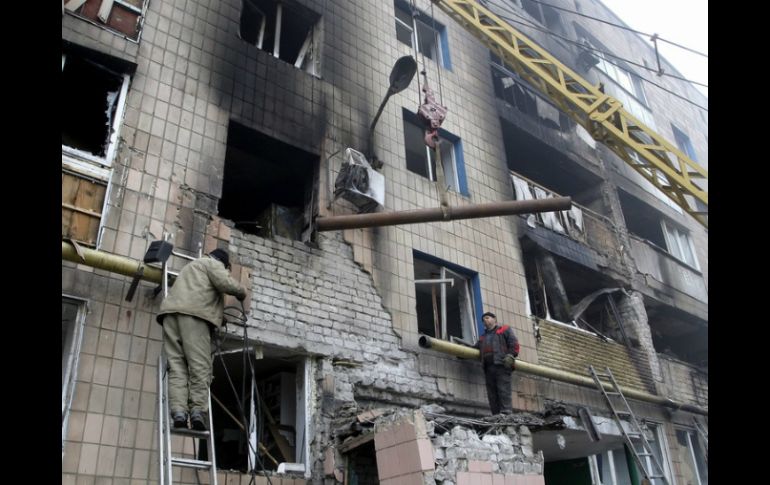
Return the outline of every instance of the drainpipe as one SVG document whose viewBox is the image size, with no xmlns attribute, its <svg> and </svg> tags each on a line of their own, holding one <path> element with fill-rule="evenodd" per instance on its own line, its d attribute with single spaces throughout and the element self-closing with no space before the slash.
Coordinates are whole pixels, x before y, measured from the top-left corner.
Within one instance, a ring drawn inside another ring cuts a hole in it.
<svg viewBox="0 0 770 485">
<path fill-rule="evenodd" d="M 496 202 L 481 204 L 472 204 L 460 206 L 422 209 L 394 212 L 388 212 L 322 217 L 316 218 L 316 228 L 318 232 L 346 229 L 351 229 L 420 223 L 425 222 L 480 218 L 528 213 L 535 213 L 566 210 L 571 208 L 572 202 L 570 197 L 555 197 L 546 199 Z"/>
<path fill-rule="evenodd" d="M 162 269 L 149 266 L 140 261 L 126 257 L 112 254 L 79 246 L 76 249 L 71 242 L 62 241 L 62 259 L 127 276 L 135 276 L 140 268 L 144 269 L 141 279 L 151 282 L 160 284 L 162 280 Z"/>
<path fill-rule="evenodd" d="M 516 365 L 517 371 L 581 386 L 596 389 L 596 385 L 592 378 L 577 374 L 517 360 Z M 660 405 L 666 407 L 702 415 L 708 416 L 708 410 L 697 406 L 676 402 L 671 399 L 651 394 L 623 386 L 619 387 L 625 397 Z M 480 359 L 479 350 L 430 337 L 422 334 L 419 338 L 419 345 L 424 348 L 428 348 L 464 359 Z M 610 384 L 602 382 L 602 384 L 607 391 L 614 391 Z"/>
</svg>

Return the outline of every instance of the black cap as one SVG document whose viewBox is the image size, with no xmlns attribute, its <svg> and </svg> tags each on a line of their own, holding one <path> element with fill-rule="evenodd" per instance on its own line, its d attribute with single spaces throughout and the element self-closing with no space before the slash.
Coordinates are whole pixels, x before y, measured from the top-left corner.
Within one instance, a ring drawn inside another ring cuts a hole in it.
<svg viewBox="0 0 770 485">
<path fill-rule="evenodd" d="M 226 268 L 230 269 L 229 256 L 228 252 L 222 249 L 215 249 L 209 253 L 209 257 L 210 256 L 218 260 L 223 263 Z"/>
<path fill-rule="evenodd" d="M 495 314 L 490 312 L 487 312 L 482 315 L 482 319 L 487 316 L 489 316 L 496 319 L 496 315 Z"/>
</svg>

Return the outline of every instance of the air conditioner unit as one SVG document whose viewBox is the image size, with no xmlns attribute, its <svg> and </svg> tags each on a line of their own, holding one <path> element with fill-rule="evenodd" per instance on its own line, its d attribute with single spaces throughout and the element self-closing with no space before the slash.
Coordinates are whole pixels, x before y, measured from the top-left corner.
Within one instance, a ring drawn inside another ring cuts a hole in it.
<svg viewBox="0 0 770 485">
<path fill-rule="evenodd" d="M 342 198 L 351 202 L 363 212 L 371 212 L 380 206 L 384 205 L 384 176 L 372 168 L 363 154 L 348 147 L 345 151 L 345 158 L 335 182 L 334 196 Z"/>
</svg>

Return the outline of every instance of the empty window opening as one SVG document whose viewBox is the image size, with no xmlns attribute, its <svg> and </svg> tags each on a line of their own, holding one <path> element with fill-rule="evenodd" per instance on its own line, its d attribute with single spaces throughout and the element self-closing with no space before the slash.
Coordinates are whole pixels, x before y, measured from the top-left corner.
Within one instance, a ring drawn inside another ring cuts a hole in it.
<svg viewBox="0 0 770 485">
<path fill-rule="evenodd" d="M 418 331 L 423 334 L 447 340 L 458 338 L 470 343 L 476 342 L 480 318 L 476 313 L 481 307 L 477 273 L 468 270 L 421 253 L 414 251 L 414 272 Z"/>
<path fill-rule="evenodd" d="M 82 338 L 84 319 L 84 301 L 63 297 L 62 302 L 62 447 L 64 443 L 67 419 L 74 391 L 80 348 Z"/>
<path fill-rule="evenodd" d="M 496 97 L 503 100 L 509 105 L 532 118 L 536 119 L 542 126 L 555 130 L 566 131 L 572 128 L 574 124 L 569 117 L 543 96 L 517 74 L 506 67 L 498 56 L 490 51 L 490 66 L 492 75 L 494 90 Z"/>
<path fill-rule="evenodd" d="M 704 450 L 695 430 L 689 429 L 676 429 L 676 445 L 674 448 L 674 454 L 677 460 L 680 464 L 680 471 L 682 482 L 691 485 L 708 485 L 708 478 L 707 455 Z"/>
<path fill-rule="evenodd" d="M 407 2 L 400 0 L 394 0 L 396 34 L 399 41 L 411 47 L 416 48 L 419 53 L 448 69 L 450 66 L 445 27 L 430 16 L 417 10 L 413 16 L 412 8 Z"/>
<path fill-rule="evenodd" d="M 143 16 L 146 0 L 69 0 L 64 2 L 64 7 L 67 12 L 80 17 L 124 35 L 131 40 L 138 40 L 144 18 Z"/>
<path fill-rule="evenodd" d="M 244 232 L 264 237 L 282 236 L 293 239 L 300 239 L 304 230 L 309 226 L 312 194 L 318 163 L 317 156 L 270 137 L 231 120 L 228 130 L 228 134 L 222 193 L 218 209 L 219 215 L 234 222 L 236 227 Z"/>
<path fill-rule="evenodd" d="M 416 115 L 404 109 L 403 113 L 404 129 L 404 139 L 407 167 L 409 171 L 416 173 L 432 181 L 436 181 L 438 177 L 437 173 L 435 149 L 428 147 L 424 142 L 425 131 L 423 126 Z M 443 129 L 439 129 L 441 160 L 441 166 L 443 170 L 445 184 L 448 189 L 469 196 L 465 171 L 461 139 Z"/>
<path fill-rule="evenodd" d="M 62 145 L 94 157 L 106 158 L 119 102 L 119 98 L 124 82 L 124 75 L 115 72 L 101 65 L 95 61 L 74 55 L 67 55 L 62 71 Z"/>
<path fill-rule="evenodd" d="M 708 366 L 708 323 L 671 306 L 665 305 L 652 299 L 645 298 L 645 306 L 654 348 L 659 353 L 699 366 Z"/>
<path fill-rule="evenodd" d="M 259 354 L 256 359 L 253 344 L 247 358 L 252 362 L 244 367 L 243 350 L 234 342 L 229 350 L 224 350 L 221 358 L 215 354 L 213 367 L 212 396 L 212 412 L 215 434 L 215 451 L 218 468 L 237 470 L 247 473 L 253 469 L 257 471 L 275 471 L 280 463 L 305 463 L 307 450 L 306 387 L 308 379 L 306 369 L 307 361 L 305 357 L 274 349 L 257 347 Z M 202 446 L 198 453 L 199 459 L 206 459 L 206 447 Z M 241 405 L 246 419 L 244 426 Z M 255 372 L 252 380 L 251 367 Z"/>
<path fill-rule="evenodd" d="M 240 21 L 240 36 L 243 40 L 280 59 L 313 74 L 318 74 L 317 63 L 319 59 L 318 52 L 320 27 L 319 23 L 320 15 L 295 2 L 280 2 L 273 0 L 243 0 Z"/>
<path fill-rule="evenodd" d="M 507 165 L 510 170 L 557 194 L 564 196 L 569 196 L 577 203 L 600 214 L 606 215 L 607 211 L 604 204 L 600 187 L 602 182 L 601 178 L 582 168 L 559 151 L 532 135 L 501 118 L 501 122 Z"/>
<path fill-rule="evenodd" d="M 378 471 L 374 440 L 372 440 L 353 449 L 347 454 L 348 460 L 348 467 L 346 476 L 349 476 L 349 483 L 361 485 L 376 485 L 380 484 Z"/>
<path fill-rule="evenodd" d="M 622 343 L 626 343 L 625 327 L 617 309 L 619 284 L 605 275 L 546 251 L 534 245 L 528 238 L 523 238 L 522 244 L 530 314 L 542 319 L 563 323 L 595 333 Z"/>
</svg>

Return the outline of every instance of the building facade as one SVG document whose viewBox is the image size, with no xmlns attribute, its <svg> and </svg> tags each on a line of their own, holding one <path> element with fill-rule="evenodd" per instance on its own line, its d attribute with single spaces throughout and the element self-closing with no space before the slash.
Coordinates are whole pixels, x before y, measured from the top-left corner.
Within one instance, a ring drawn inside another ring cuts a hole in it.
<svg viewBox="0 0 770 485">
<path fill-rule="evenodd" d="M 194 256 L 220 247 L 230 251 L 234 276 L 251 290 L 245 303 L 247 330 L 230 324 L 215 363 L 212 391 L 220 483 L 249 483 L 248 469 L 267 472 L 273 483 L 473 483 L 477 476 L 497 475 L 512 483 L 639 484 L 639 472 L 599 390 L 518 371 L 513 376 L 513 406 L 521 420 L 492 434 L 481 418 L 489 414 L 481 364 L 418 346 L 419 336 L 472 343 L 478 339 L 483 311 L 492 311 L 518 335 L 523 362 L 581 376 L 609 367 L 620 385 L 704 411 L 693 412 L 630 399 L 670 483 L 707 485 L 708 331 L 708 231 L 506 66 L 492 52 L 430 1 L 268 0 L 66 0 L 62 6 L 62 77 L 65 88 L 62 133 L 62 242 L 141 262 L 152 241 L 167 239 L 178 252 Z M 157 380 L 162 331 L 155 319 L 161 300 L 157 284 L 142 280 L 129 299 L 132 277 L 62 258 L 62 483 L 109 484 L 159 483 Z M 631 113 L 707 169 L 708 165 L 708 100 L 690 84 L 645 68 L 657 66 L 654 50 L 638 36 L 588 17 L 623 23 L 595 0 L 500 0 L 487 6 L 591 83 L 600 84 Z M 321 232 L 314 230 L 316 218 L 361 212 L 360 203 L 335 185 L 351 148 L 382 164 L 384 211 L 571 196 L 571 211 Z M 426 82 L 449 112 L 441 128 L 440 162 L 426 147 L 416 114 Z M 408 88 L 390 97 L 371 135 L 370 126 L 389 86 L 395 60 L 412 55 L 419 69 Z M 255 452 L 239 427 L 239 402 L 264 451 Z M 206 483 L 206 473 L 176 469 L 174 483 Z M 276 473 L 280 462 L 301 464 L 297 473 Z M 174 452 L 196 454 L 188 442 L 178 440 Z M 169 268 L 177 271 L 187 260 L 173 255 Z M 243 365 L 244 347 L 256 372 Z"/>
</svg>

